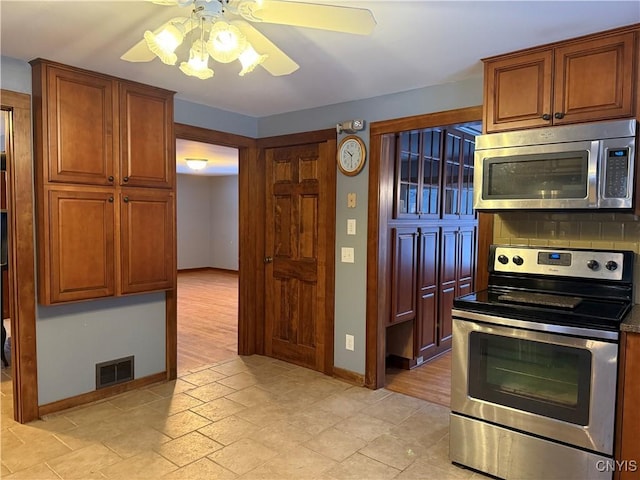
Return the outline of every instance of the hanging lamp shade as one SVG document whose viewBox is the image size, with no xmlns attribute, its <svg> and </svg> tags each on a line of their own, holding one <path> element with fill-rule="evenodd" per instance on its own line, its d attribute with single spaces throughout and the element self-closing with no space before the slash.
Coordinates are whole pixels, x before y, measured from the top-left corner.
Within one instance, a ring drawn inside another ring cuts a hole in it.
<svg viewBox="0 0 640 480">
<path fill-rule="evenodd" d="M 166 25 L 158 34 L 148 31 L 144 32 L 144 37 L 150 50 L 159 57 L 162 62 L 169 65 L 175 65 L 177 58 L 174 50 L 183 42 L 186 30 L 183 24 L 173 22 Z"/>
<path fill-rule="evenodd" d="M 198 39 L 193 44 L 190 50 L 190 57 L 188 62 L 182 62 L 179 67 L 181 71 L 187 75 L 196 77 L 203 80 L 210 78 L 214 75 L 214 71 L 208 67 L 209 54 L 207 52 L 202 40 Z"/>
<path fill-rule="evenodd" d="M 261 55 L 257 53 L 251 44 L 247 43 L 246 49 L 240 54 L 239 59 L 243 67 L 238 76 L 243 76 L 248 73 L 254 70 L 256 66 L 262 63 L 267 57 L 267 55 Z"/>
<path fill-rule="evenodd" d="M 213 59 L 222 63 L 229 63 L 237 59 L 245 49 L 247 42 L 245 37 L 238 28 L 223 21 L 217 21 L 211 28 L 209 39 L 206 45 L 207 50 Z"/>
</svg>

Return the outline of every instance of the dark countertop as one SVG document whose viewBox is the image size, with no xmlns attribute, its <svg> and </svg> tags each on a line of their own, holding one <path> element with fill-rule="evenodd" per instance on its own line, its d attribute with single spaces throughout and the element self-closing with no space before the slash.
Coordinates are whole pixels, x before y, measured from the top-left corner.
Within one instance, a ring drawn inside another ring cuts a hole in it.
<svg viewBox="0 0 640 480">
<path fill-rule="evenodd" d="M 640 333 L 640 304 L 636 304 L 632 310 L 627 316 L 621 325 L 621 331 L 636 333 Z"/>
</svg>

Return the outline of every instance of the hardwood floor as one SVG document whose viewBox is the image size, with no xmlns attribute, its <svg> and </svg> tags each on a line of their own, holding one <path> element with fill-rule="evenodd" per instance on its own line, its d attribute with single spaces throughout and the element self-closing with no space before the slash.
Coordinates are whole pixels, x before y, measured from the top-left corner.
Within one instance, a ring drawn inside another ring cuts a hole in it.
<svg viewBox="0 0 640 480">
<path fill-rule="evenodd" d="M 394 368 L 387 368 L 386 373 L 386 383 L 385 388 L 390 390 L 426 400 L 430 402 L 449 407 L 450 403 L 451 377 L 451 352 L 449 351 L 435 359 L 411 370 L 406 370 Z"/>
<path fill-rule="evenodd" d="M 215 269 L 178 271 L 178 373 L 183 372 L 224 360 L 231 359 L 237 355 L 238 272 Z M 389 368 L 386 372 L 386 389 L 419 398 L 448 407 L 450 403 L 450 388 L 451 352 L 412 370 L 393 369 Z"/>
<path fill-rule="evenodd" d="M 178 360 L 177 364 L 179 373 L 235 357 L 237 353 L 238 317 L 238 272 L 215 269 L 178 271 L 178 284 L 177 307 Z"/>
</svg>

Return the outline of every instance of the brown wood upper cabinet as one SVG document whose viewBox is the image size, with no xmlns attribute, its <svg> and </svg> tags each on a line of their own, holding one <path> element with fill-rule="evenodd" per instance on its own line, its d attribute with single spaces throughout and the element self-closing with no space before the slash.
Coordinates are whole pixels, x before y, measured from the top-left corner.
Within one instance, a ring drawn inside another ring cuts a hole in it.
<svg viewBox="0 0 640 480">
<path fill-rule="evenodd" d="M 173 92 L 72 68 L 38 59 L 31 62 L 34 76 L 36 134 L 44 140 L 42 155 L 48 182 L 75 183 L 87 185 L 119 185 L 167 188 L 173 188 L 174 169 L 172 153 L 174 148 L 173 127 Z"/>
<path fill-rule="evenodd" d="M 144 187 L 171 188 L 174 182 L 175 166 L 173 151 L 175 142 L 172 129 L 173 119 L 173 93 L 128 82 L 120 82 L 119 88 L 120 146 L 120 174 L 119 181 L 121 185 Z"/>
<path fill-rule="evenodd" d="M 173 288 L 175 261 L 175 162 L 173 124 L 173 92 L 38 59 L 32 61 L 36 179 L 39 301 L 44 305 Z"/>
<path fill-rule="evenodd" d="M 636 40 L 637 31 L 627 29 L 627 31 L 607 32 L 509 54 L 483 59 L 485 72 L 484 109 L 484 126 L 487 133 L 518 129 L 629 117 L 635 115 L 634 98 L 634 61 L 638 56 Z"/>
</svg>

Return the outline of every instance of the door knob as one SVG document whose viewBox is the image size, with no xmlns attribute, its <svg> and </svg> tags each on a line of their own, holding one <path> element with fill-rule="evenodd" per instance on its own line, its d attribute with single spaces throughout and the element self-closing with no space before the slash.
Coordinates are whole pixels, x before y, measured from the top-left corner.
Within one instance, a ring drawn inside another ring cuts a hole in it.
<svg viewBox="0 0 640 480">
<path fill-rule="evenodd" d="M 266 256 L 265 258 L 264 256 L 263 262 L 266 264 L 272 263 L 273 262 L 273 258 L 270 256 Z"/>
</svg>

